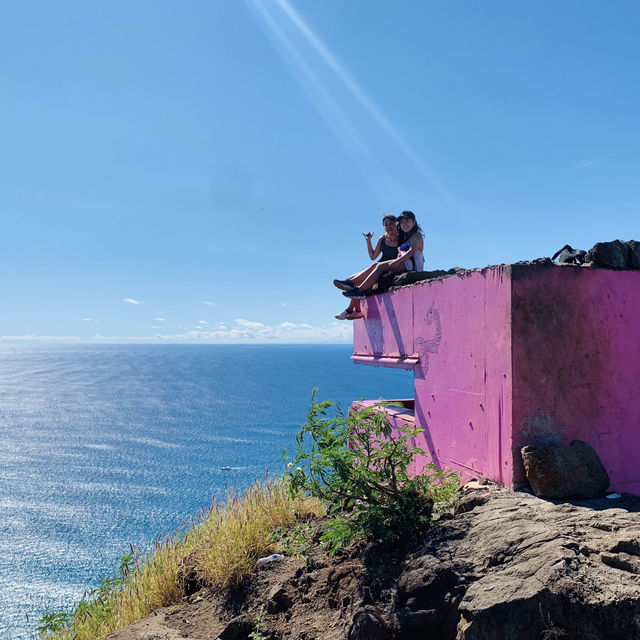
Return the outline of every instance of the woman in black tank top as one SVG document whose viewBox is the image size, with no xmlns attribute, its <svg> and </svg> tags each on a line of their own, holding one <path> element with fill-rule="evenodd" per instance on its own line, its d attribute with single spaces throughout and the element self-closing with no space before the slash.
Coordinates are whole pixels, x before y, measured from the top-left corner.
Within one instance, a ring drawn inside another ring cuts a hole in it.
<svg viewBox="0 0 640 640">
<path fill-rule="evenodd" d="M 398 249 L 397 238 L 396 236 L 395 244 L 390 246 L 387 242 L 386 236 L 380 239 L 380 244 L 381 256 L 379 261 L 394 260 L 398 255 Z"/>
<path fill-rule="evenodd" d="M 375 249 L 373 247 L 371 241 L 372 233 L 370 232 L 363 234 L 367 242 L 367 247 L 370 259 L 374 260 L 381 255 L 380 261 L 395 259 L 398 255 L 399 235 L 399 231 L 397 218 L 392 215 L 385 215 L 382 220 L 385 231 L 385 234 L 378 239 Z"/>
<path fill-rule="evenodd" d="M 385 215 L 382 220 L 385 231 L 385 234 L 379 238 L 375 248 L 373 246 L 371 242 L 372 233 L 368 232 L 363 234 L 367 242 L 367 247 L 370 259 L 374 260 L 380 255 L 380 262 L 396 259 L 398 255 L 399 233 L 398 222 L 396 217 L 392 215 Z M 353 320 L 363 317 L 361 310 L 361 303 L 359 299 L 352 299 L 347 309 L 334 317 L 338 319 L 348 319 Z"/>
</svg>

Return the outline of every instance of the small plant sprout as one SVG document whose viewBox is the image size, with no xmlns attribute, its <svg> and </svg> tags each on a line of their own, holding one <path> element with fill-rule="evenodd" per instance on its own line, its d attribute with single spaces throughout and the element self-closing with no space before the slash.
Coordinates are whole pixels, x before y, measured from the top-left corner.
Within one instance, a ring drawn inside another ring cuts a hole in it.
<svg viewBox="0 0 640 640">
<path fill-rule="evenodd" d="M 249 634 L 249 640 L 268 640 L 268 636 L 266 636 L 263 632 L 266 628 L 266 623 L 264 619 L 266 608 L 264 604 L 262 604 L 259 611 L 256 615 L 256 626 L 254 631 Z"/>
</svg>

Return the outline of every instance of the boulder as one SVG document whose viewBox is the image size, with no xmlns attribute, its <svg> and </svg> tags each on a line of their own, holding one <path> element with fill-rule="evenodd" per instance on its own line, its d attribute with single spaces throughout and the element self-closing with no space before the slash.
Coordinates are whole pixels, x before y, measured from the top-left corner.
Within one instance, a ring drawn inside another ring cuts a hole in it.
<svg viewBox="0 0 640 640">
<path fill-rule="evenodd" d="M 522 448 L 521 453 L 527 478 L 535 494 L 542 497 L 557 499 L 566 499 L 570 498 L 585 499 L 601 497 L 606 493 L 610 482 L 607 472 L 594 449 L 586 442 L 575 440 L 568 446 L 545 446 L 529 445 Z"/>
<path fill-rule="evenodd" d="M 586 255 L 586 261 L 602 267 L 621 269 L 627 268 L 628 256 L 628 249 L 627 244 L 619 240 L 608 242 L 604 242 L 596 243 L 593 248 L 588 251 Z"/>
<path fill-rule="evenodd" d="M 627 243 L 629 253 L 628 254 L 628 267 L 635 269 L 640 269 L 640 241 L 632 240 Z"/>
<path fill-rule="evenodd" d="M 269 613 L 277 613 L 285 611 L 291 607 L 292 601 L 290 596 L 285 588 L 281 585 L 276 584 L 268 594 L 266 608 Z"/>
<path fill-rule="evenodd" d="M 385 622 L 379 610 L 374 605 L 365 605 L 355 613 L 352 626 L 348 634 L 348 640 L 392 640 L 392 634 Z"/>
</svg>

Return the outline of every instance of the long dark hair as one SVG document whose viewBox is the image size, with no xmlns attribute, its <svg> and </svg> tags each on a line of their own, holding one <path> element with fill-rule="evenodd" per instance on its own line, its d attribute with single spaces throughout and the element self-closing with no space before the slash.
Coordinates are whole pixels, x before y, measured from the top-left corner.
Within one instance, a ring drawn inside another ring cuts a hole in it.
<svg viewBox="0 0 640 640">
<path fill-rule="evenodd" d="M 414 225 L 410 232 L 406 233 L 402 230 L 401 226 L 399 224 L 399 244 L 403 244 L 408 241 L 415 233 L 419 233 L 422 235 L 424 235 L 421 228 L 418 224 L 416 220 L 415 216 L 412 211 L 406 211 L 402 212 L 398 218 L 398 222 L 400 222 L 400 219 L 404 217 L 413 220 L 415 224 Z"/>
</svg>

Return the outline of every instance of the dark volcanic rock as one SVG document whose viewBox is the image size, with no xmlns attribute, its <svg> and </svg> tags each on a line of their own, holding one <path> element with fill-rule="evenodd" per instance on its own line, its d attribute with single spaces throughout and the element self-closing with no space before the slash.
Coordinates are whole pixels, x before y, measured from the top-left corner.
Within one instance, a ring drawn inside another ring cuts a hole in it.
<svg viewBox="0 0 640 640">
<path fill-rule="evenodd" d="M 348 634 L 348 640 L 392 640 L 392 634 L 378 609 L 371 605 L 365 605 L 355 613 L 352 628 Z"/>
<path fill-rule="evenodd" d="M 191 554 L 182 561 L 182 562 L 178 568 L 177 577 L 177 582 L 181 590 L 186 597 L 193 594 L 200 590 L 205 585 L 199 578 L 195 569 L 196 563 L 196 558 Z"/>
<path fill-rule="evenodd" d="M 396 287 L 404 286 L 410 284 L 427 280 L 431 280 L 448 276 L 454 275 L 458 272 L 455 268 L 447 271 L 443 270 L 425 271 L 420 272 L 412 271 L 399 274 L 394 277 L 393 282 L 393 286 Z"/>
<path fill-rule="evenodd" d="M 284 587 L 276 585 L 268 595 L 266 607 L 269 613 L 276 613 L 287 610 L 292 605 L 292 600 Z"/>
<path fill-rule="evenodd" d="M 184 603 L 159 611 L 148 618 L 109 636 L 110 640 L 210 639 L 243 640 L 257 631 L 270 640 L 575 640 L 640 639 L 640 498 L 625 493 L 619 500 L 601 499 L 559 504 L 475 481 L 463 486 L 463 501 L 474 508 L 443 520 L 406 548 L 369 555 L 370 562 L 361 563 L 355 547 L 340 556 L 329 557 L 319 548 L 312 549 L 316 562 L 290 557 L 267 571 L 255 571 L 237 607 L 229 607 L 228 598 L 218 590 L 201 591 Z M 270 608 L 269 601 L 280 603 Z"/>
<path fill-rule="evenodd" d="M 586 255 L 586 261 L 591 262 L 599 266 L 612 268 L 623 269 L 627 268 L 628 258 L 628 249 L 627 244 L 619 240 L 609 242 L 604 242 L 596 243 L 593 248 L 588 251 Z"/>
<path fill-rule="evenodd" d="M 535 494 L 542 497 L 559 499 L 572 498 L 584 499 L 602 497 L 608 488 L 610 482 L 607 472 L 594 449 L 588 443 L 576 440 L 568 446 L 545 446 L 529 445 L 522 448 L 521 452 L 527 478 Z"/>
<path fill-rule="evenodd" d="M 254 631 L 254 623 L 246 617 L 240 617 L 230 621 L 224 629 L 217 636 L 216 640 L 244 640 L 250 636 L 248 635 Z"/>
<path fill-rule="evenodd" d="M 628 256 L 628 266 L 633 269 L 640 269 L 640 242 L 632 240 L 627 243 L 629 253 Z"/>
<path fill-rule="evenodd" d="M 410 564 L 397 582 L 397 598 L 396 623 L 400 632 L 400 638 L 407 639 L 419 637 L 421 630 L 428 628 L 437 637 L 450 637 L 455 631 L 457 616 L 450 615 L 456 608 L 457 596 L 461 595 L 460 578 L 455 565 L 435 556 L 427 555 Z"/>
<path fill-rule="evenodd" d="M 429 280 L 446 278 L 464 273 L 464 269 L 456 267 L 448 270 L 439 270 L 415 272 L 415 271 L 400 273 L 402 274 L 389 273 L 383 274 L 378 283 L 369 290 L 366 295 L 373 295 L 387 291 L 391 289 L 405 286 Z"/>
</svg>

